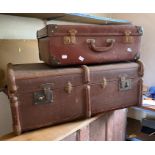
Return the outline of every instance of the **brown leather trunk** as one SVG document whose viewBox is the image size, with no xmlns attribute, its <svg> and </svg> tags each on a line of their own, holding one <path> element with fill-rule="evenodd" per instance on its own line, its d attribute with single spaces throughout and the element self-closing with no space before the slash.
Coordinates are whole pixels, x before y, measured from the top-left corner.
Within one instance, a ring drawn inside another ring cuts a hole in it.
<svg viewBox="0 0 155 155">
<path fill-rule="evenodd" d="M 52 68 L 47 65 L 42 63 L 38 64 L 32 64 L 8 65 L 8 84 L 9 96 L 11 104 L 14 125 L 14 130 L 18 135 L 22 132 L 42 127 L 61 123 L 78 119 L 90 117 L 103 112 L 110 111 L 115 109 L 119 109 L 135 105 L 140 105 L 142 100 L 142 82 L 143 68 L 141 63 L 136 63 L 122 63 L 107 65 L 89 66 L 85 66 L 69 68 Z"/>
<path fill-rule="evenodd" d="M 141 37 L 143 32 L 141 26 L 127 25 L 101 25 L 103 26 L 97 25 L 47 25 L 46 27 L 37 32 L 40 59 L 50 65 L 55 66 L 75 65 L 79 64 L 83 65 L 88 64 L 94 64 L 116 62 L 130 61 L 134 61 L 138 59 L 140 54 L 140 47 Z"/>
</svg>

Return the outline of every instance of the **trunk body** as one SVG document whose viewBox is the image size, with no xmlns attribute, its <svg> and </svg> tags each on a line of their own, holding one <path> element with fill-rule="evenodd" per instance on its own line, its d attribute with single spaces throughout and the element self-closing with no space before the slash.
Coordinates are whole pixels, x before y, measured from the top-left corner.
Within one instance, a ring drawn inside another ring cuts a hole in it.
<svg viewBox="0 0 155 155">
<path fill-rule="evenodd" d="M 61 123 L 78 119 L 84 118 L 88 118 L 97 114 L 108 111 L 124 108 L 135 105 L 140 105 L 142 98 L 142 82 L 143 68 L 141 63 L 134 63 L 121 63 L 108 65 L 86 66 L 67 68 L 52 68 L 47 65 L 42 63 L 38 64 L 32 64 L 8 65 L 8 82 L 9 96 L 11 104 L 15 132 L 19 134 L 24 131 L 26 131 L 42 127 Z"/>
</svg>

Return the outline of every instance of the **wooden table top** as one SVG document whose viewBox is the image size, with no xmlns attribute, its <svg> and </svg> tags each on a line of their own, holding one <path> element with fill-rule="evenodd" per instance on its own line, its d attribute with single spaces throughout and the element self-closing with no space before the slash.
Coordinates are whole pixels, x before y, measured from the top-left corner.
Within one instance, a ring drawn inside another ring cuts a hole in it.
<svg viewBox="0 0 155 155">
<path fill-rule="evenodd" d="M 46 128 L 39 129 L 37 130 L 24 133 L 18 136 L 17 136 L 12 133 L 2 136 L 0 136 L 0 140 L 3 141 L 3 140 L 8 141 L 56 141 L 61 140 L 66 137 L 83 127 L 86 126 L 97 119 L 104 115 L 105 114 L 103 114 L 98 115 L 98 116 L 83 120 L 67 123 L 50 127 Z"/>
</svg>

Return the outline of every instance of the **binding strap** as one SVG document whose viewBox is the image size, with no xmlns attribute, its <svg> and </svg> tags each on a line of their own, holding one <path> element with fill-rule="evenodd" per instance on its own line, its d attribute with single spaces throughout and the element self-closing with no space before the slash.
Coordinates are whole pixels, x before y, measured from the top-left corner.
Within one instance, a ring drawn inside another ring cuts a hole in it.
<svg viewBox="0 0 155 155">
<path fill-rule="evenodd" d="M 88 66 L 84 65 L 82 67 L 84 71 L 84 80 L 85 86 L 84 84 L 85 94 L 85 107 L 86 111 L 85 112 L 86 118 L 90 118 L 91 116 L 91 105 L 90 101 L 91 103 L 90 98 L 90 84 L 89 86 L 90 80 L 90 71 Z"/>
<path fill-rule="evenodd" d="M 143 77 L 144 73 L 144 67 L 143 63 L 139 60 L 135 61 L 139 64 L 139 68 L 138 72 L 139 76 Z"/>
<path fill-rule="evenodd" d="M 90 71 L 88 66 L 84 65 L 82 65 L 82 67 L 84 71 L 84 82 L 88 84 L 90 81 Z"/>
</svg>

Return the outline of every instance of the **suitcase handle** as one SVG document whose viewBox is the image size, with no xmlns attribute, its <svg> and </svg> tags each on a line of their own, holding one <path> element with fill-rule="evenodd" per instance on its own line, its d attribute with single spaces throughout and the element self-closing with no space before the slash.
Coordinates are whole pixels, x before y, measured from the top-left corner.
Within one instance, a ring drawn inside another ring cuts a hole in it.
<svg viewBox="0 0 155 155">
<path fill-rule="evenodd" d="M 108 39 L 107 38 L 106 43 L 108 43 L 108 46 L 104 47 L 96 47 L 95 43 L 95 39 L 87 39 L 87 44 L 88 42 L 89 46 L 93 51 L 98 52 L 105 52 L 113 48 L 115 41 L 115 39 Z"/>
</svg>

